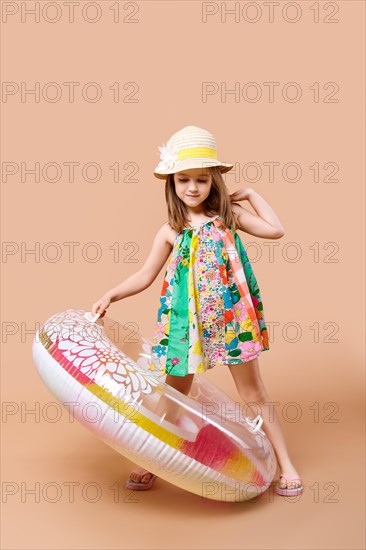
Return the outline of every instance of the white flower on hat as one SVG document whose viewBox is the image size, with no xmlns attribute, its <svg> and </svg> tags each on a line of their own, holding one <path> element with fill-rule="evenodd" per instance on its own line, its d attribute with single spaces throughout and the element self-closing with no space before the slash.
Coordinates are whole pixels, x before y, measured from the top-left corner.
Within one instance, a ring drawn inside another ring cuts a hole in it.
<svg viewBox="0 0 366 550">
<path fill-rule="evenodd" d="M 179 150 L 177 146 L 165 145 L 165 144 L 161 147 L 159 147 L 160 155 L 161 162 L 157 165 L 157 170 L 162 171 L 169 170 L 173 168 L 176 161 L 178 161 L 178 152 Z"/>
</svg>

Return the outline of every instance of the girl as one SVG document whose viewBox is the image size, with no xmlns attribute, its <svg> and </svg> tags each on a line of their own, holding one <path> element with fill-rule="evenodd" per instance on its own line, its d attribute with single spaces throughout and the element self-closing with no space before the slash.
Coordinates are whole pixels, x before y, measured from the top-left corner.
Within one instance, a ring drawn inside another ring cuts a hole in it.
<svg viewBox="0 0 366 550">
<path fill-rule="evenodd" d="M 195 126 L 188 126 L 174 134 L 164 147 L 159 147 L 161 161 L 153 172 L 157 178 L 165 180 L 165 193 L 169 221 L 163 224 L 156 234 L 150 254 L 142 268 L 119 285 L 109 291 L 92 306 L 92 313 L 103 316 L 110 303 L 140 292 L 152 284 L 169 257 L 169 263 L 165 273 L 151 354 L 150 370 L 159 370 L 166 374 L 165 382 L 184 394 L 189 394 L 194 374 L 215 367 L 228 367 L 240 396 L 255 415 L 262 414 L 266 434 L 271 440 L 281 471 L 280 480 L 274 489 L 280 495 L 297 495 L 303 491 L 301 480 L 289 456 L 277 414 L 270 419 L 268 404 L 271 400 L 260 377 L 258 357 L 261 352 L 269 349 L 268 338 L 259 288 L 244 247 L 236 228 L 258 237 L 274 239 L 284 236 L 284 230 L 276 214 L 266 201 L 251 188 L 246 188 L 229 195 L 221 174 L 232 169 L 233 165 L 219 161 L 214 136 L 209 132 Z M 131 473 L 126 487 L 141 490 L 150 488 L 156 476 L 144 469 L 136 468 Z M 251 213 L 235 201 L 248 200 L 257 215 Z M 173 421 L 174 410 L 167 405 L 167 419 Z M 247 404 L 259 405 L 259 413 Z"/>
</svg>

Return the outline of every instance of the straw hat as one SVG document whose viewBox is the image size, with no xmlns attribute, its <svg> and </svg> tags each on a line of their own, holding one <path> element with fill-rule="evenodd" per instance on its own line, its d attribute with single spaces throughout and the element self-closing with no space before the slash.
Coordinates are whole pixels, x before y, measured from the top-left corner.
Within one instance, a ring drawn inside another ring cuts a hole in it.
<svg viewBox="0 0 366 550">
<path fill-rule="evenodd" d="M 218 160 L 217 148 L 215 139 L 211 133 L 203 129 L 196 126 L 191 125 L 185 127 L 172 135 L 166 144 L 159 148 L 161 159 L 153 174 L 158 178 L 165 179 L 168 174 L 172 174 L 186 169 L 216 166 L 220 167 L 221 173 L 226 172 L 232 169 L 234 165 L 222 162 Z"/>
</svg>

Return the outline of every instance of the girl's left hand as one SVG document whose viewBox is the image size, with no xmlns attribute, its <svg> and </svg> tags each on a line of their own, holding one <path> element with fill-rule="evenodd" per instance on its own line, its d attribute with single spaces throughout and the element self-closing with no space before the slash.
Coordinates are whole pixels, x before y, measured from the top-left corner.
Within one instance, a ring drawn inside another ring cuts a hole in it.
<svg viewBox="0 0 366 550">
<path fill-rule="evenodd" d="M 248 187 L 240 190 L 238 190 L 233 193 L 229 195 L 230 198 L 232 202 L 243 200 L 248 200 L 250 195 L 252 192 L 253 191 L 252 188 Z"/>
</svg>

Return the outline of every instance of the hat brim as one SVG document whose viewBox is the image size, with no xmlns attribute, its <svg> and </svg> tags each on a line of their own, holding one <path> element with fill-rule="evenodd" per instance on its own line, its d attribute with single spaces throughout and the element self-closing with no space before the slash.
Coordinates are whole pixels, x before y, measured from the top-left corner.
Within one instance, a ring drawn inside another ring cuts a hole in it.
<svg viewBox="0 0 366 550">
<path fill-rule="evenodd" d="M 207 158 L 190 158 L 175 163 L 174 167 L 169 170 L 163 172 L 159 171 L 154 171 L 154 176 L 160 179 L 165 179 L 169 174 L 173 174 L 177 172 L 183 171 L 184 169 L 197 168 L 205 168 L 217 166 L 220 170 L 221 174 L 227 172 L 233 168 L 234 164 L 225 163 L 220 161 Z"/>
</svg>

